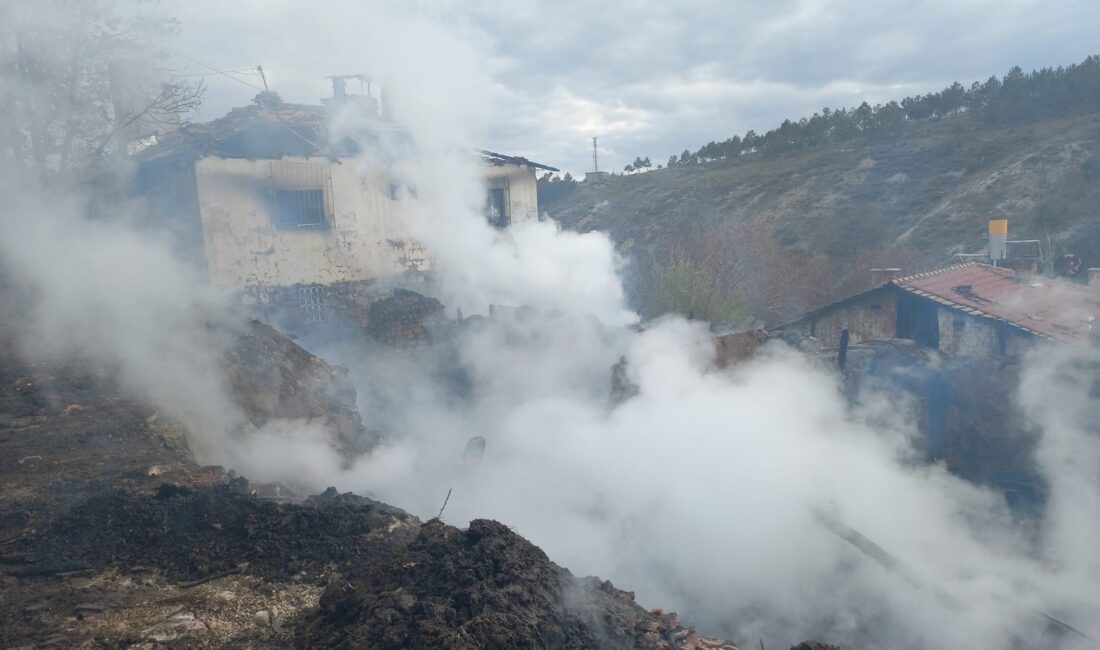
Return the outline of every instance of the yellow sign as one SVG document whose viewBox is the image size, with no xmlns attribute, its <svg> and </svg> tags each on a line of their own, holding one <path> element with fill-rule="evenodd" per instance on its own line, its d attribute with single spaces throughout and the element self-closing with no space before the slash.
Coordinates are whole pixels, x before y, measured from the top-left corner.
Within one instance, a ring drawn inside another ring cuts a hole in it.
<svg viewBox="0 0 1100 650">
<path fill-rule="evenodd" d="M 989 221 L 989 234 L 1007 234 L 1008 226 L 1008 219 L 994 219 Z"/>
</svg>

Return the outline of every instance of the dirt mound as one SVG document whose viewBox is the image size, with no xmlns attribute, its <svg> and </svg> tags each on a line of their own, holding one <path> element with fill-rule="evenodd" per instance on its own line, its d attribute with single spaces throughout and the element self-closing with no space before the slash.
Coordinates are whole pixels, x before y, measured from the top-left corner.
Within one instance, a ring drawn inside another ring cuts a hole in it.
<svg viewBox="0 0 1100 650">
<path fill-rule="evenodd" d="M 354 456 L 366 451 L 377 442 L 377 435 L 366 430 L 357 407 L 355 390 L 344 369 L 329 365 L 268 325 L 252 319 L 241 334 L 235 337 L 223 356 L 226 380 L 234 402 L 240 406 L 251 423 L 258 428 L 275 419 L 308 420 L 318 422 L 329 432 L 336 447 L 344 456 Z"/>
<path fill-rule="evenodd" d="M 549 560 L 544 552 L 500 523 L 477 519 L 464 531 L 435 519 L 423 524 L 403 511 L 369 499 L 331 490 L 300 503 L 283 503 L 251 496 L 251 489 L 239 480 L 207 488 L 165 483 L 152 493 L 115 489 L 86 499 L 34 536 L 20 541 L 10 556 L 18 561 L 5 572 L 24 581 L 81 570 L 139 573 L 155 570 L 179 590 L 232 576 L 262 579 L 269 584 L 327 584 L 317 607 L 288 620 L 284 633 L 301 647 L 582 648 L 732 648 L 737 646 L 701 637 L 679 623 L 676 614 L 645 610 L 634 601 L 634 595 L 596 578 L 579 579 Z"/>
<path fill-rule="evenodd" d="M 644 610 L 629 593 L 597 578 L 579 579 L 550 561 L 542 551 L 498 522 L 475 521 L 464 531 L 435 520 L 423 523 L 400 510 L 366 498 L 329 492 L 295 503 L 271 486 L 251 486 L 218 467 L 198 467 L 191 457 L 181 428 L 151 405 L 123 393 L 107 368 L 52 368 L 19 362 L 0 344 L 0 496 L 0 647 L 286 647 L 383 647 L 733 648 L 732 644 L 701 638 L 671 613 Z M 332 404 L 352 399 L 339 391 L 339 372 L 257 323 L 226 361 L 242 407 L 257 419 L 332 413 Z"/>
<path fill-rule="evenodd" d="M 227 571 L 238 571 L 243 563 L 245 572 L 272 578 L 289 578 L 303 572 L 316 574 L 329 565 L 341 568 L 370 563 L 372 555 L 394 544 L 404 544 L 415 535 L 417 520 L 399 509 L 354 495 L 315 497 L 304 504 L 280 503 L 241 494 L 249 490 L 238 482 L 231 485 L 195 488 L 165 484 L 152 496 L 124 490 L 113 490 L 91 497 L 54 521 L 35 541 L 28 541 L 37 564 L 99 568 L 114 567 L 124 571 L 135 566 L 156 566 L 173 579 L 199 579 Z"/>
<path fill-rule="evenodd" d="M 464 531 L 433 520 L 423 525 L 414 541 L 376 564 L 355 566 L 346 576 L 346 581 L 334 582 L 321 596 L 320 607 L 297 638 L 303 647 L 452 648 L 731 648 L 736 646 L 699 638 L 693 629 L 679 626 L 675 614 L 646 611 L 634 602 L 633 595 L 595 578 L 580 579 L 550 561 L 540 549 L 496 521 L 476 520 Z"/>
</svg>

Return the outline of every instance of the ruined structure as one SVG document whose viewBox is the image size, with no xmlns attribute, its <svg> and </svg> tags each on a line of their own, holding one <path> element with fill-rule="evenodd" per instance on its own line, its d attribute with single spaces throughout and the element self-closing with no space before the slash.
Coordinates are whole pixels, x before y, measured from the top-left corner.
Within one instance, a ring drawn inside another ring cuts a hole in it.
<svg viewBox="0 0 1100 650">
<path fill-rule="evenodd" d="M 339 94 L 323 106 L 284 103 L 275 93 L 263 92 L 249 105 L 208 123 L 184 127 L 138 154 L 137 190 L 148 200 L 157 227 L 169 230 L 184 256 L 205 272 L 212 285 L 238 292 L 246 304 L 278 308 L 298 327 L 328 320 L 342 308 L 357 310 L 395 286 L 422 281 L 431 268 L 431 253 L 410 236 L 407 220 L 418 190 L 399 170 L 412 160 L 415 147 L 407 130 L 386 115 L 374 98 Z M 485 218 L 497 228 L 538 218 L 536 170 L 557 170 L 516 156 L 480 151 L 469 154 L 484 165 Z M 335 114 L 357 102 L 356 126 L 336 134 L 331 126 Z"/>
<path fill-rule="evenodd" d="M 1090 345 L 1100 329 L 1100 286 L 1094 273 L 1088 286 L 1061 279 L 1039 276 L 977 262 L 969 262 L 938 270 L 881 280 L 871 289 L 825 306 L 777 327 L 777 331 L 791 331 L 816 338 L 827 347 L 839 347 L 846 331 L 851 343 L 895 338 L 911 340 L 922 346 L 954 355 L 981 358 L 1018 355 L 1035 340 L 1050 340 L 1073 345 Z"/>
</svg>

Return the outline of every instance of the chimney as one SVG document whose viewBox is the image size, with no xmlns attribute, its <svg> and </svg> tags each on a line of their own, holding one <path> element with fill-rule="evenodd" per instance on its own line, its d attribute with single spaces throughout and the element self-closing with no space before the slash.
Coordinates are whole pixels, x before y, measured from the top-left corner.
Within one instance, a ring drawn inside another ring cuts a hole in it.
<svg viewBox="0 0 1100 650">
<path fill-rule="evenodd" d="M 1020 258 L 1018 259 L 1005 260 L 1000 266 L 1014 270 L 1017 280 L 1024 282 L 1030 282 L 1035 276 L 1039 275 L 1039 260 L 1032 258 Z"/>
<path fill-rule="evenodd" d="M 1100 293 L 1100 268 L 1089 268 L 1087 271 L 1087 279 L 1089 288 Z"/>
<path fill-rule="evenodd" d="M 347 76 L 332 76 L 330 77 L 333 89 L 332 99 L 338 102 L 343 101 L 347 98 L 346 82 L 348 78 Z"/>
<path fill-rule="evenodd" d="M 870 269 L 872 286 L 877 287 L 897 278 L 900 274 L 901 270 L 900 268 L 875 268 Z"/>
<path fill-rule="evenodd" d="M 1008 222 L 1006 219 L 991 219 L 988 224 L 989 252 L 989 259 L 994 262 L 1006 259 L 1007 255 L 1007 244 Z"/>
</svg>

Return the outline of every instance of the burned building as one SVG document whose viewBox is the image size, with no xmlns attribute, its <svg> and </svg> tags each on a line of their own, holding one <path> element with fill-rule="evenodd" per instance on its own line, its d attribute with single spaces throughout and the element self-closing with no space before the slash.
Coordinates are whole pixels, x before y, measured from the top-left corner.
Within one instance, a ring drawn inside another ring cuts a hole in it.
<svg viewBox="0 0 1100 650">
<path fill-rule="evenodd" d="M 409 235 L 408 218 L 418 191 L 400 172 L 414 155 L 411 136 L 373 97 L 338 95 L 324 105 L 286 104 L 275 93 L 263 92 L 250 104 L 211 122 L 184 127 L 137 154 L 137 190 L 147 201 L 157 226 L 170 231 L 183 256 L 203 271 L 212 285 L 238 293 L 244 301 L 262 311 L 277 310 L 299 325 L 325 321 L 344 312 L 363 312 L 367 303 L 400 286 L 423 280 L 432 265 L 430 251 Z M 469 156 L 483 167 L 486 219 L 497 228 L 538 218 L 536 170 L 557 170 L 519 157 L 478 150 Z M 332 126 L 334 113 L 355 99 L 367 105 L 357 113 L 352 137 L 338 136 Z"/>
<path fill-rule="evenodd" d="M 827 347 L 840 347 L 843 336 L 853 343 L 894 338 L 911 340 L 922 346 L 956 356 L 985 357 L 1017 355 L 1037 340 L 1050 340 L 1073 345 L 1093 345 L 1100 330 L 1100 272 L 1091 269 L 1089 285 L 1024 272 L 980 262 L 968 262 L 937 270 L 900 277 L 890 277 L 895 270 L 880 270 L 872 288 L 810 312 L 775 329 L 814 337 Z"/>
</svg>

